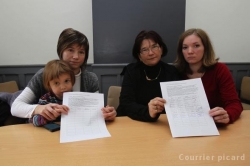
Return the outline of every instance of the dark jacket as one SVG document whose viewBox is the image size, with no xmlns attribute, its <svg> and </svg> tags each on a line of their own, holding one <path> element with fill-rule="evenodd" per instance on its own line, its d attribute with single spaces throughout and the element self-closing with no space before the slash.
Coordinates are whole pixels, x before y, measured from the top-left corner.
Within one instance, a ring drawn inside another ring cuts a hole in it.
<svg viewBox="0 0 250 166">
<path fill-rule="evenodd" d="M 150 67 L 143 64 L 142 62 L 132 63 L 123 68 L 122 76 L 124 73 L 124 75 L 120 97 L 120 104 L 117 110 L 118 116 L 122 116 L 126 115 L 135 120 L 144 121 L 156 121 L 160 114 L 156 118 L 151 118 L 149 114 L 148 104 L 150 100 L 156 97 L 162 97 L 160 85 L 160 82 L 172 81 L 179 80 L 180 78 L 179 74 L 176 68 L 173 66 L 160 61 L 156 66 Z M 152 79 L 152 81 L 146 80 L 146 76 Z M 165 109 L 164 112 L 165 114 Z"/>
</svg>

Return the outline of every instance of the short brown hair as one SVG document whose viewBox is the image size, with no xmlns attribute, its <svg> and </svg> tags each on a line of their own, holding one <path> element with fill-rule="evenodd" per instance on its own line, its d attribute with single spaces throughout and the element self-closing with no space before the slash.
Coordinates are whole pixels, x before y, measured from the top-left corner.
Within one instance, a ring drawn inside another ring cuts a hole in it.
<svg viewBox="0 0 250 166">
<path fill-rule="evenodd" d="M 67 63 L 61 60 L 50 60 L 45 66 L 43 73 L 43 82 L 44 88 L 48 91 L 52 90 L 51 89 L 49 83 L 52 80 L 59 77 L 61 74 L 65 74 L 65 73 L 69 74 L 71 79 L 72 85 L 73 86 L 75 82 L 75 76 L 73 71 Z"/>
<path fill-rule="evenodd" d="M 137 36 L 134 43 L 133 50 L 133 57 L 139 61 L 140 61 L 139 56 L 141 48 L 141 45 L 144 39 L 150 39 L 156 43 L 159 44 L 159 45 L 162 49 L 162 53 L 161 57 L 163 57 L 167 55 L 168 50 L 166 45 L 163 41 L 163 40 L 160 35 L 156 32 L 151 30 L 152 31 L 146 31 L 144 30 L 140 32 Z"/>
<path fill-rule="evenodd" d="M 57 53 L 60 59 L 62 59 L 62 55 L 64 50 L 70 47 L 75 44 L 76 44 L 80 47 L 83 47 L 85 50 L 85 58 L 83 63 L 82 66 L 86 66 L 88 58 L 89 52 L 89 43 L 87 37 L 82 33 L 78 31 L 71 28 L 66 28 L 68 29 L 63 30 L 60 35 L 58 40 L 57 49 Z"/>
<path fill-rule="evenodd" d="M 211 42 L 209 37 L 205 31 L 201 29 L 197 29 L 193 28 L 191 29 L 189 29 L 184 32 L 183 32 L 179 38 L 177 48 L 177 56 L 175 61 L 174 64 L 180 72 L 186 72 L 190 74 L 192 74 L 192 72 L 189 67 L 189 65 L 186 61 L 185 59 L 182 51 L 183 47 L 183 42 L 186 37 L 191 35 L 195 35 L 200 38 L 202 43 L 204 47 L 204 53 L 202 61 L 202 66 L 199 70 L 199 72 L 203 72 L 208 68 L 215 65 L 218 61 L 220 59 L 215 57 L 215 53 Z"/>
</svg>

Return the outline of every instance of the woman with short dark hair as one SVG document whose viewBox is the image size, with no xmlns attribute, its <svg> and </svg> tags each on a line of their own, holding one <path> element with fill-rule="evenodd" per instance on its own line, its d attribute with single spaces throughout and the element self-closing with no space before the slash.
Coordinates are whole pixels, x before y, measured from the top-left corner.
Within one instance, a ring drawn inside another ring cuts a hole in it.
<svg viewBox="0 0 250 166">
<path fill-rule="evenodd" d="M 160 82 L 172 81 L 180 79 L 178 73 L 175 67 L 161 61 L 161 57 L 166 56 L 168 50 L 166 45 L 163 41 L 160 35 L 154 31 L 141 31 L 137 36 L 134 43 L 133 50 L 133 56 L 137 61 L 136 63 L 132 63 L 126 66 L 123 71 L 124 76 L 120 96 L 120 104 L 117 110 L 118 115 L 126 115 L 133 119 L 141 121 L 156 121 L 161 113 L 165 113 L 164 107 L 165 101 L 162 97 L 160 86 Z"/>
</svg>

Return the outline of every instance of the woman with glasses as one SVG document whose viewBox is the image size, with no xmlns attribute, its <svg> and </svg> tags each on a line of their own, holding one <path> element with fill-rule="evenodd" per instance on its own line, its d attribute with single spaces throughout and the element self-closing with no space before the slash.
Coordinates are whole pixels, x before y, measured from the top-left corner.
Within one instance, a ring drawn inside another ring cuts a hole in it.
<svg viewBox="0 0 250 166">
<path fill-rule="evenodd" d="M 126 66 L 123 70 L 122 75 L 124 75 L 120 97 L 120 104 L 117 110 L 119 116 L 126 115 L 135 120 L 152 122 L 157 120 L 160 114 L 165 112 L 164 107 L 165 101 L 162 97 L 160 86 L 160 82 L 162 82 L 178 80 L 179 78 L 178 72 L 175 67 L 165 63 L 160 59 L 166 55 L 168 50 L 166 45 L 163 41 L 159 34 L 154 31 L 141 31 L 137 36 L 133 48 L 133 56 L 137 61 L 136 63 L 132 63 Z"/>
<path fill-rule="evenodd" d="M 69 64 L 75 75 L 75 83 L 73 87 L 73 91 L 90 92 L 94 93 L 99 91 L 98 79 L 95 73 L 90 72 L 86 70 L 87 63 L 89 50 L 89 44 L 88 40 L 86 36 L 80 32 L 71 28 L 69 28 L 62 31 L 59 37 L 57 47 L 58 58 Z M 41 96 L 46 93 L 45 87 L 43 85 L 43 70 L 45 69 L 40 69 L 32 78 L 29 82 L 27 86 L 22 92 L 16 99 L 13 104 L 11 110 L 12 115 L 23 118 L 30 118 L 37 114 L 42 115 L 46 119 L 50 121 L 54 120 L 62 114 L 66 114 L 69 110 L 67 106 L 53 103 L 48 104 L 44 105 L 38 105 L 36 104 Z M 113 120 L 116 116 L 116 110 L 112 107 L 107 106 L 102 109 L 103 115 L 106 120 Z"/>
</svg>

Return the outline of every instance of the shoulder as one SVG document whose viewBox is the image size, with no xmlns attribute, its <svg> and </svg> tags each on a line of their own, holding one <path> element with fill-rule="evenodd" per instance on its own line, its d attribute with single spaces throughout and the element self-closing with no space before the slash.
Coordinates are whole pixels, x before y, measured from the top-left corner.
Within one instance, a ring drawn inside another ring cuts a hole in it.
<svg viewBox="0 0 250 166">
<path fill-rule="evenodd" d="M 218 69 L 228 69 L 228 66 L 227 68 L 226 64 L 219 62 L 215 64 L 215 68 Z"/>
<path fill-rule="evenodd" d="M 130 63 L 126 65 L 123 69 L 121 73 L 121 75 L 125 75 L 126 72 L 132 72 L 130 71 L 134 72 L 134 71 L 139 69 L 139 64 L 137 63 Z"/>
<path fill-rule="evenodd" d="M 38 70 L 33 77 L 33 79 L 36 78 L 42 78 L 43 73 L 44 69 L 45 68 L 42 68 Z"/>
<path fill-rule="evenodd" d="M 82 76 L 81 80 L 82 78 L 81 87 L 81 91 L 86 92 L 95 92 L 99 91 L 99 84 L 97 75 L 95 73 L 87 71 L 88 70 L 84 70 L 82 73 L 81 78 Z"/>
<path fill-rule="evenodd" d="M 44 68 L 42 68 L 38 70 L 33 77 L 32 76 L 31 82 L 36 81 L 37 81 L 40 80 L 38 81 L 42 80 L 43 74 L 43 72 Z"/>
<path fill-rule="evenodd" d="M 98 78 L 96 74 L 92 72 L 90 72 L 86 70 L 84 70 L 82 74 L 82 76 L 84 79 L 93 80 L 98 80 Z"/>
<path fill-rule="evenodd" d="M 176 67 L 170 64 L 163 62 L 161 62 L 161 65 L 163 68 L 164 69 L 168 72 L 173 73 L 178 73 L 178 71 Z"/>
<path fill-rule="evenodd" d="M 128 70 L 132 70 L 138 68 L 139 68 L 139 64 L 137 63 L 132 63 L 128 64 L 127 66 L 125 66 Z"/>
<path fill-rule="evenodd" d="M 230 71 L 228 67 L 227 68 L 226 64 L 219 62 L 217 63 L 212 67 L 211 67 L 210 71 L 211 70 L 217 73 L 217 74 L 221 74 L 230 73 Z"/>
</svg>

